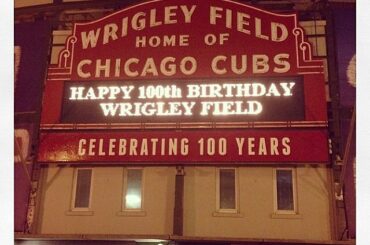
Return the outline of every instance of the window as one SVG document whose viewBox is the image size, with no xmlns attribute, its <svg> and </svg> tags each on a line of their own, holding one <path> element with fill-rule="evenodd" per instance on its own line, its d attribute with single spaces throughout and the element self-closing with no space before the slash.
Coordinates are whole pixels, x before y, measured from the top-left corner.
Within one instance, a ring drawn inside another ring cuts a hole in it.
<svg viewBox="0 0 370 245">
<path fill-rule="evenodd" d="M 237 177 L 235 168 L 218 168 L 217 181 L 217 211 L 222 212 L 237 213 Z"/>
<path fill-rule="evenodd" d="M 136 211 L 142 210 L 143 206 L 143 193 L 142 188 L 143 184 L 143 169 L 133 168 L 129 168 L 125 170 L 124 179 L 124 192 L 123 209 L 126 210 L 138 210 Z"/>
<path fill-rule="evenodd" d="M 74 185 L 74 193 L 72 203 L 72 209 L 77 211 L 79 210 L 83 211 L 84 210 L 88 211 L 90 207 L 91 197 L 91 193 L 92 173 L 92 169 L 82 168 L 77 168 L 75 172 Z"/>
<path fill-rule="evenodd" d="M 275 208 L 275 213 L 288 214 L 297 214 L 296 201 L 296 194 L 295 173 L 294 169 L 290 168 L 280 168 L 275 170 L 274 179 Z"/>
</svg>

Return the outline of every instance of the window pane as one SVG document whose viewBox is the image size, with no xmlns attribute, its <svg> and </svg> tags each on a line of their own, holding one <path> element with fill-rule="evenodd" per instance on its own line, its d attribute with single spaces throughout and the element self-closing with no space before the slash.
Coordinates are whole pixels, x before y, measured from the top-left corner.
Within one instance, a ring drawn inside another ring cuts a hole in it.
<svg viewBox="0 0 370 245">
<path fill-rule="evenodd" d="M 128 169 L 127 172 L 127 186 L 125 198 L 125 208 L 128 209 L 139 209 L 141 208 L 142 198 L 142 190 L 141 192 L 142 184 L 142 170 L 140 169 Z"/>
<path fill-rule="evenodd" d="M 277 202 L 278 210 L 294 210 L 293 189 L 293 182 L 292 171 L 290 170 L 278 170 L 276 171 L 277 183 Z"/>
<path fill-rule="evenodd" d="M 233 169 L 220 169 L 220 209 L 234 209 L 236 208 L 235 201 L 235 170 Z"/>
<path fill-rule="evenodd" d="M 75 208 L 88 208 L 89 206 L 90 193 L 91 183 L 91 178 L 92 170 L 90 169 L 79 169 L 77 173 L 76 193 L 75 194 L 75 205 L 74 203 Z"/>
</svg>

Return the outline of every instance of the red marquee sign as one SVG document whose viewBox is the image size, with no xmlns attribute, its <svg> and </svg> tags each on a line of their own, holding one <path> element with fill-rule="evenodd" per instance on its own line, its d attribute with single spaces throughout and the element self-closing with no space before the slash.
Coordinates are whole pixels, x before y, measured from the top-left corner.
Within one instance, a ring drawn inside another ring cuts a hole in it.
<svg viewBox="0 0 370 245">
<path fill-rule="evenodd" d="M 310 163 L 314 162 L 321 163 L 328 163 L 328 150 L 326 130 L 318 129 L 294 130 L 282 130 L 266 129 L 242 130 L 194 130 L 172 131 L 165 130 L 141 131 L 80 132 L 46 133 L 41 133 L 38 161 L 45 163 L 62 162 L 95 163 L 110 163 L 131 164 L 135 163 L 156 164 L 160 163 L 167 164 L 173 164 L 186 163 L 190 164 L 239 163 L 245 164 L 262 163 Z"/>
<path fill-rule="evenodd" d="M 49 67 L 45 89 L 41 122 L 42 130 L 38 160 L 42 162 L 121 163 L 171 164 L 186 163 L 196 164 L 229 163 L 328 163 L 327 116 L 323 62 L 312 58 L 311 46 L 305 38 L 303 29 L 299 26 L 296 14 L 276 14 L 241 3 L 228 0 L 151 0 L 134 5 L 92 22 L 86 23 L 76 23 L 59 56 L 58 64 Z M 100 131 L 62 131 L 71 128 L 98 129 Z M 201 130 L 198 126 L 202 123 L 217 127 L 217 131 L 208 126 Z M 172 124 L 171 129 L 162 130 L 168 123 Z"/>
<path fill-rule="evenodd" d="M 71 34 L 67 39 L 65 49 L 60 52 L 58 64 L 50 67 L 45 92 L 42 123 L 47 124 L 61 123 L 62 106 L 65 80 L 82 84 L 75 88 L 82 93 L 83 86 L 89 86 L 89 81 L 116 82 L 118 87 L 120 82 L 132 82 L 135 87 L 135 81 L 145 83 L 149 81 L 156 83 L 154 89 L 163 89 L 162 83 L 183 80 L 187 82 L 205 79 L 221 79 L 229 83 L 236 82 L 232 79 L 245 79 L 271 77 L 297 77 L 301 77 L 304 93 L 305 117 L 295 121 L 315 121 L 321 123 L 327 121 L 323 69 L 322 61 L 313 59 L 310 44 L 305 40 L 303 29 L 299 27 L 296 14 L 276 14 L 247 5 L 229 0 L 153 0 L 129 7 L 90 23 L 76 23 Z M 225 113 L 234 112 L 238 102 L 234 100 L 233 104 L 222 104 L 231 109 Z M 120 118 L 109 121 L 126 123 L 133 121 Z M 108 97 L 92 97 L 105 100 L 103 106 L 110 102 Z M 120 101 L 115 101 L 111 108 L 118 108 Z M 147 118 L 143 121 L 138 117 L 138 123 L 144 123 Z M 247 117 L 237 121 L 249 121 Z M 251 119 L 254 121 L 264 121 L 264 119 Z M 104 120 L 89 123 L 104 123 Z M 186 95 L 181 95 L 178 99 L 182 99 Z M 226 97 L 226 92 L 219 96 Z M 154 98 L 162 99 L 164 97 L 158 96 Z M 292 121 L 290 117 L 284 121 Z M 123 106 L 132 108 L 129 104 Z M 91 97 L 79 96 L 87 99 Z M 270 89 L 266 86 L 266 92 Z"/>
<path fill-rule="evenodd" d="M 142 3 L 122 10 L 101 19 L 88 23 L 76 23 L 73 32 L 67 41 L 66 48 L 60 55 L 58 70 L 68 70 L 64 77 L 73 80 L 105 80 L 169 78 L 220 77 L 231 77 L 269 75 L 291 75 L 313 73 L 322 73 L 322 62 L 313 60 L 310 46 L 304 39 L 304 31 L 298 26 L 296 14 L 284 15 L 276 14 L 243 4 L 227 0 L 158 0 Z M 53 78 L 57 73 L 50 72 Z"/>
</svg>

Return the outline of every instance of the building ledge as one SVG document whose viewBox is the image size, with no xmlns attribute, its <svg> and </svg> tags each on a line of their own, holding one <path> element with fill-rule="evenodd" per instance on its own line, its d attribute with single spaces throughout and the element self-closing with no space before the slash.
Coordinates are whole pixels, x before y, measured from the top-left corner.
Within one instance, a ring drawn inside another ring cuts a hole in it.
<svg viewBox="0 0 370 245">
<path fill-rule="evenodd" d="M 272 213 L 271 216 L 272 219 L 302 219 L 302 215 L 300 214 L 286 214 L 276 213 Z"/>
<path fill-rule="evenodd" d="M 67 211 L 64 213 L 68 216 L 93 216 L 94 214 L 94 212 L 92 211 Z"/>
<path fill-rule="evenodd" d="M 116 213 L 116 216 L 130 216 L 134 217 L 141 216 L 146 216 L 146 212 L 141 210 L 137 211 L 136 210 L 134 211 L 120 211 Z"/>
<path fill-rule="evenodd" d="M 333 240 L 313 240 L 281 239 L 246 238 L 211 237 L 188 236 L 166 235 L 167 234 L 159 235 L 133 235 L 111 234 L 36 234 L 14 233 L 15 240 L 60 240 L 72 241 L 73 240 L 88 240 L 123 241 L 150 242 L 173 241 L 190 244 L 220 242 L 229 243 L 250 244 L 276 244 L 300 245 L 304 244 L 327 245 L 331 244 L 342 245 L 356 245 L 356 240 L 337 241 Z"/>
<path fill-rule="evenodd" d="M 212 213 L 212 216 L 215 217 L 230 217 L 241 218 L 245 216 L 241 213 L 224 212 L 223 212 L 216 211 Z"/>
</svg>

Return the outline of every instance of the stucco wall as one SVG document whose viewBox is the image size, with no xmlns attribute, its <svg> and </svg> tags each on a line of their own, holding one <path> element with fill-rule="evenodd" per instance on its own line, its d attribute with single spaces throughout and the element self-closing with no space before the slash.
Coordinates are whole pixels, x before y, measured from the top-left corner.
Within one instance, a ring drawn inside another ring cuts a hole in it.
<svg viewBox="0 0 370 245">
<path fill-rule="evenodd" d="M 240 215 L 218 216 L 216 212 L 216 169 L 211 167 L 186 168 L 185 189 L 184 235 L 191 236 L 222 237 L 257 238 L 274 239 L 297 239 L 320 240 L 330 240 L 329 192 L 328 187 L 327 169 L 323 167 L 297 167 L 297 185 L 298 215 L 274 215 L 273 190 L 273 167 L 238 167 L 239 179 L 239 193 Z"/>
<path fill-rule="evenodd" d="M 122 202 L 123 176 L 123 167 L 100 167 L 94 168 L 93 173 L 91 208 L 93 215 L 83 215 L 83 212 L 75 212 L 71 212 L 71 205 L 73 182 L 73 168 L 68 167 L 62 168 L 54 167 L 50 167 L 44 170 L 44 176 L 43 191 L 39 226 L 41 234 L 154 234 L 169 234 L 172 229 L 172 216 L 174 192 L 175 169 L 166 167 L 158 168 L 146 168 L 144 180 L 144 207 L 146 214 L 143 216 L 130 216 L 120 215 Z"/>
<path fill-rule="evenodd" d="M 238 167 L 240 215 L 228 216 L 220 216 L 216 214 L 216 167 L 185 167 L 184 196 L 184 236 L 253 238 L 280 239 L 330 240 L 329 193 L 328 189 L 327 168 L 306 166 L 297 168 L 297 187 L 298 215 L 274 216 L 273 199 L 273 167 Z M 137 234 L 168 235 L 172 233 L 175 181 L 176 168 L 164 167 L 145 167 L 144 188 L 144 216 L 126 216 L 118 215 L 122 202 L 123 168 L 119 167 L 99 167 L 93 169 L 92 215 L 72 215 L 71 206 L 73 175 L 73 168 L 67 167 L 49 167 L 44 170 L 43 192 L 39 226 L 41 234 L 119 234 L 128 235 Z"/>
</svg>

